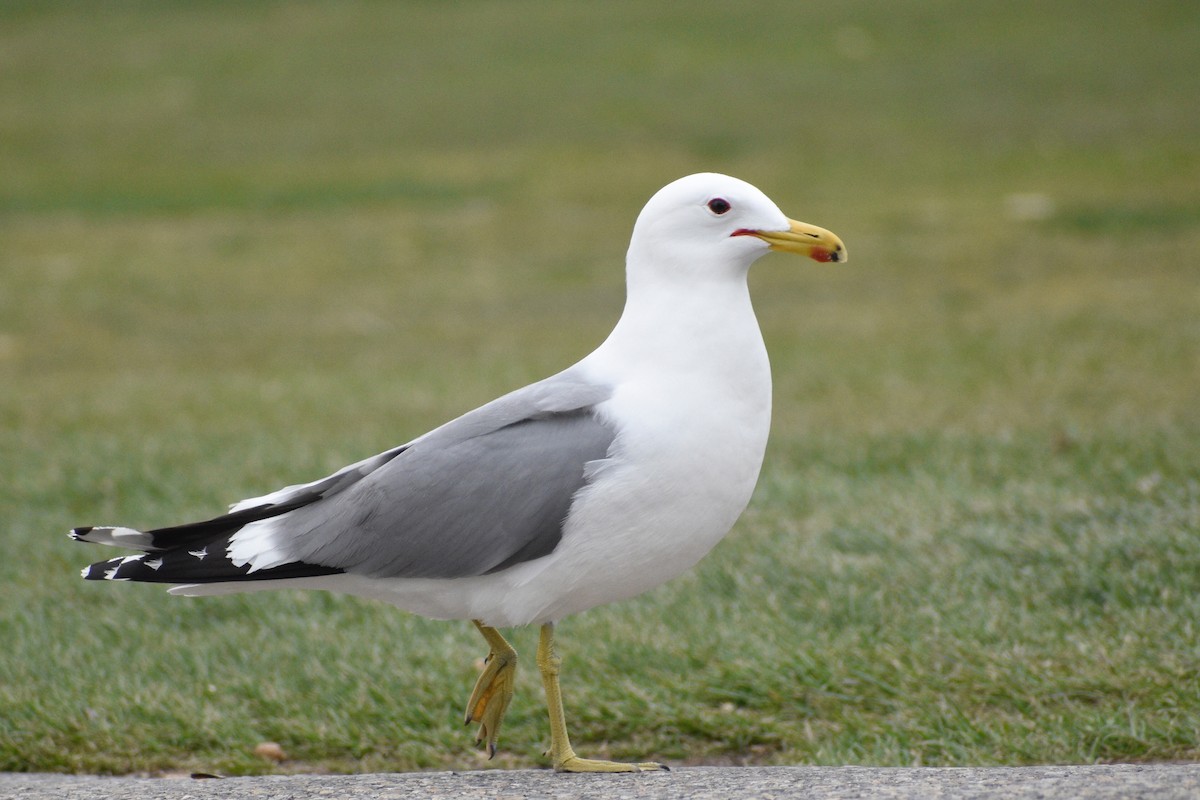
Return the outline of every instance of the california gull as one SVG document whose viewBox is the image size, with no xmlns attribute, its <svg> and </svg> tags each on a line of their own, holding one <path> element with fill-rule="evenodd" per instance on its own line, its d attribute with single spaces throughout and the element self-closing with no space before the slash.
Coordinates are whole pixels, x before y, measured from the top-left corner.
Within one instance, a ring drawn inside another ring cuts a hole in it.
<svg viewBox="0 0 1200 800">
<path fill-rule="evenodd" d="M 827 230 L 788 219 L 760 190 L 736 178 L 708 173 L 680 178 L 653 195 L 635 222 L 626 262 L 627 299 L 623 313 L 607 340 L 575 366 L 499 398 L 410 441 L 314 481 L 238 502 L 225 515 L 199 522 L 145 531 L 124 527 L 80 527 L 70 533 L 76 539 L 143 551 L 91 565 L 82 572 L 86 579 L 165 582 L 176 595 L 210 595 L 278 588 L 324 589 L 376 599 L 431 618 L 472 620 L 489 644 L 489 656 L 467 705 L 465 721 L 479 723 L 478 741 L 492 754 L 513 690 L 517 654 L 497 628 L 532 624 L 542 626 L 536 658 L 548 700 L 553 767 L 561 771 L 632 771 L 661 768 L 655 763 L 626 764 L 578 758 L 569 743 L 559 687 L 560 660 L 554 652 L 554 623 L 570 614 L 643 593 L 691 568 L 729 531 L 751 498 L 763 460 L 771 411 L 771 378 L 767 354 L 750 299 L 746 276 L 752 263 L 771 250 L 799 253 L 824 263 L 846 261 L 843 242 Z"/>
</svg>

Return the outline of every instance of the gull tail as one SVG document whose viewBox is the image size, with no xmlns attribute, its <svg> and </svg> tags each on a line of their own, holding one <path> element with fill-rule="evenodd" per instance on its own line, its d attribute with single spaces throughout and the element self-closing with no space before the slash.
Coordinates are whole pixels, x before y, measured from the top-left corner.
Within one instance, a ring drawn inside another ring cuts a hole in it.
<svg viewBox="0 0 1200 800">
<path fill-rule="evenodd" d="M 298 562 L 294 562 L 252 572 L 248 563 L 239 566 L 229 559 L 227 548 L 224 544 L 216 547 L 209 546 L 196 550 L 174 550 L 161 553 L 143 553 L 120 557 L 94 563 L 84 568 L 81 573 L 84 579 L 182 584 L 204 584 L 314 577 L 342 573 L 341 569 Z"/>
<path fill-rule="evenodd" d="M 236 564 L 229 556 L 230 538 L 249 523 L 283 515 L 318 499 L 319 494 L 297 496 L 288 502 L 247 508 L 209 520 L 147 531 L 118 526 L 78 527 L 68 533 L 72 539 L 142 551 L 136 554 L 114 558 L 92 564 L 82 570 L 82 578 L 89 580 L 115 580 L 181 584 L 212 583 L 298 578 L 341 573 L 341 569 L 297 561 L 252 571 L 249 563 Z"/>
</svg>

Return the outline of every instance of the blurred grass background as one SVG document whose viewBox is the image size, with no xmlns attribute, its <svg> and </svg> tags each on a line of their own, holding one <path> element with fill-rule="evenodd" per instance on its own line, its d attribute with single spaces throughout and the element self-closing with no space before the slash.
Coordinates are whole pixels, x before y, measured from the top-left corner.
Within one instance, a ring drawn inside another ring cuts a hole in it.
<svg viewBox="0 0 1200 800">
<path fill-rule="evenodd" d="M 1200 17 L 1193 3 L 1066 0 L 657 4 L 653 3 L 441 2 L 9 2 L 0 6 L 0 470 L 0 768 L 11 770 L 388 770 L 482 766 L 458 720 L 484 648 L 468 624 L 434 623 L 348 598 L 296 593 L 186 601 L 149 586 L 83 584 L 77 568 L 109 553 L 70 544 L 62 533 L 75 524 L 161 525 L 213 514 L 235 499 L 319 476 L 571 363 L 599 343 L 621 311 L 623 253 L 636 211 L 657 187 L 690 171 L 727 171 L 761 186 L 788 214 L 838 231 L 854 257 L 844 269 L 767 258 L 751 278 L 777 381 L 773 438 L 756 500 L 732 535 L 694 572 L 642 598 L 570 619 L 560 627 L 568 715 L 579 752 L 690 763 L 1007 764 L 1200 757 L 1200 116 Z M 529 657 L 493 766 L 538 765 L 546 731 L 541 690 Z M 260 740 L 279 741 L 292 759 L 276 768 L 251 754 Z M 531 656 L 533 631 L 513 631 L 515 645 Z"/>
</svg>

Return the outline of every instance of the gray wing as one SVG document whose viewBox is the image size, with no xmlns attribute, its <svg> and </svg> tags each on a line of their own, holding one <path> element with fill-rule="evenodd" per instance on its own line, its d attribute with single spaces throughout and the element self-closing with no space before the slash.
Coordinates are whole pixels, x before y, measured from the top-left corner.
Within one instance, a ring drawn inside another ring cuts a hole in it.
<svg viewBox="0 0 1200 800">
<path fill-rule="evenodd" d="M 616 431 L 594 413 L 596 404 L 611 396 L 611 388 L 579 381 L 568 372 L 522 389 L 459 418 L 414 441 L 362 477 L 315 502 L 278 517 L 278 541 L 293 560 L 376 577 L 421 577 L 448 578 L 481 575 L 548 554 L 557 546 L 575 494 L 584 486 L 587 464 L 607 457 Z"/>
</svg>

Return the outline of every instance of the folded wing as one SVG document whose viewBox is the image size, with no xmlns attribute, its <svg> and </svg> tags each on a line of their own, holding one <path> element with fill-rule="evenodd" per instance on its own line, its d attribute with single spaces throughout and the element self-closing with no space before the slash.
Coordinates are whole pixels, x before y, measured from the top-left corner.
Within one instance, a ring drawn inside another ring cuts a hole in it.
<svg viewBox="0 0 1200 800">
<path fill-rule="evenodd" d="M 606 459 L 615 437 L 615 429 L 598 415 L 595 407 L 611 395 L 610 389 L 583 381 L 567 372 L 518 390 L 455 420 L 414 441 L 349 466 L 325 478 L 234 504 L 229 513 L 209 520 L 143 532 L 127 528 L 78 528 L 71 532 L 75 539 L 134 548 L 144 553 L 93 564 L 84 571 L 85 578 L 180 583 L 200 583 L 297 578 L 348 572 L 377 577 L 452 578 L 486 574 L 551 553 L 557 546 L 574 497 L 595 470 L 587 464 Z"/>
</svg>

